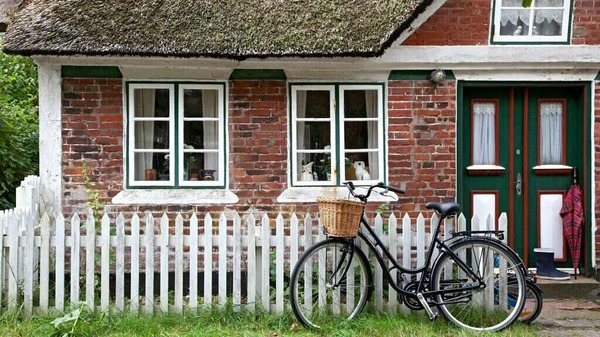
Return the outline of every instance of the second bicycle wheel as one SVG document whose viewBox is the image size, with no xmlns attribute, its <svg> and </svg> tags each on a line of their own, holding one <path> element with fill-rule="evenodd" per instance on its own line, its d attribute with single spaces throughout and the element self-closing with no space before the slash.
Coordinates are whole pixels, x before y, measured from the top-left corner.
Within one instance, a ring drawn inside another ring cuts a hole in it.
<svg viewBox="0 0 600 337">
<path fill-rule="evenodd" d="M 290 281 L 290 299 L 292 310 L 299 321 L 307 328 L 319 328 L 325 325 L 330 325 L 354 318 L 363 310 L 372 290 L 372 276 L 370 267 L 363 252 L 356 247 L 353 254 L 349 253 L 350 248 L 349 241 L 342 239 L 329 239 L 318 243 L 306 251 L 295 266 Z"/>
<path fill-rule="evenodd" d="M 501 244 L 483 239 L 471 238 L 452 245 L 450 249 L 481 281 L 481 285 L 475 277 L 469 277 L 465 269 L 449 253 L 443 253 L 436 262 L 431 277 L 431 290 L 450 290 L 451 292 L 436 296 L 435 299 L 442 314 L 451 322 L 461 327 L 479 331 L 498 331 L 507 327 L 519 318 L 526 297 L 526 281 L 519 261 L 509 254 Z M 476 289 L 461 290 L 474 285 Z"/>
<path fill-rule="evenodd" d="M 543 298 L 540 290 L 531 280 L 527 280 L 527 293 L 525 303 L 522 311 L 519 318 L 519 321 L 527 324 L 531 323 L 538 317 L 542 310 L 543 304 Z"/>
</svg>

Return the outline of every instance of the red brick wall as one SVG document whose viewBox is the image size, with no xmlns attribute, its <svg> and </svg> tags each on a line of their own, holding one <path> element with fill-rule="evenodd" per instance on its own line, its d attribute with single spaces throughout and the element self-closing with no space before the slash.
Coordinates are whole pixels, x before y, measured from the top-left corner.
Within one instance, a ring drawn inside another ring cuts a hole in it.
<svg viewBox="0 0 600 337">
<path fill-rule="evenodd" d="M 122 142 L 124 122 L 123 107 L 123 92 L 122 79 L 87 79 L 65 78 L 62 85 L 63 98 L 62 102 L 63 176 L 63 190 L 64 194 L 63 207 L 65 214 L 70 214 L 75 211 L 83 211 L 87 208 L 86 203 L 90 199 L 85 186 L 85 176 L 83 170 L 84 160 L 87 167 L 87 174 L 90 180 L 95 183 L 94 189 L 98 190 L 102 201 L 108 201 L 122 189 L 123 173 L 123 146 Z"/>
<path fill-rule="evenodd" d="M 406 188 L 407 192 L 401 199 L 399 205 L 394 207 L 403 211 L 417 212 L 425 211 L 424 204 L 430 201 L 438 201 L 455 198 L 456 185 L 455 146 L 456 115 L 455 108 L 456 93 L 454 83 L 450 81 L 435 89 L 429 81 L 389 81 L 388 86 L 388 107 L 389 139 L 388 143 L 389 183 L 396 186 L 403 182 L 407 182 Z"/>
<path fill-rule="evenodd" d="M 109 202 L 123 187 L 124 178 L 123 149 L 124 122 L 122 81 L 117 79 L 63 79 L 63 155 L 64 211 L 68 214 L 74 211 L 85 212 L 90 197 L 86 190 L 82 164 L 85 158 L 89 177 L 109 212 L 142 212 L 149 210 L 158 215 L 163 212 L 175 213 L 180 211 L 189 214 L 194 210 L 199 212 L 233 210 L 244 212 L 251 209 L 273 213 L 296 211 L 316 210 L 316 205 L 288 203 L 278 204 L 275 199 L 287 188 L 288 126 L 288 113 L 287 82 L 278 80 L 249 80 L 231 81 L 229 88 L 229 189 L 241 199 L 234 205 L 177 205 L 159 206 L 137 205 L 129 206 L 113 205 Z M 455 183 L 455 120 L 454 85 L 450 83 L 434 89 L 429 81 L 394 81 L 389 83 L 389 163 L 390 183 L 397 185 L 407 181 L 408 192 L 399 204 L 392 204 L 391 210 L 422 211 L 424 202 L 454 197 Z"/>
<path fill-rule="evenodd" d="M 489 43 L 492 8 L 493 0 L 449 0 L 411 35 L 402 45 L 433 45 L 437 46 L 450 45 L 485 45 Z M 596 23 L 600 17 L 600 0 L 574 0 L 572 31 L 572 44 L 586 44 L 591 45 L 600 44 L 600 26 Z"/>
<path fill-rule="evenodd" d="M 574 0 L 574 16 L 572 28 L 572 44 L 581 44 L 596 45 L 600 44 L 600 25 L 598 25 L 598 20 L 600 17 L 600 0 Z"/>
<path fill-rule="evenodd" d="M 229 94 L 229 131 L 230 145 L 229 150 L 230 188 L 240 199 L 239 204 L 240 210 L 246 210 L 251 207 L 262 210 L 281 210 L 279 205 L 273 207 L 277 198 L 287 187 L 287 132 L 288 128 L 287 117 L 287 82 L 280 80 L 237 80 L 230 81 Z"/>
<path fill-rule="evenodd" d="M 197 212 L 235 210 L 244 212 L 250 209 L 274 213 L 295 210 L 298 204 L 276 204 L 276 199 L 287 186 L 287 81 L 271 80 L 230 81 L 229 94 L 229 187 L 240 199 L 236 205 L 162 205 L 158 206 L 144 205 L 115 205 L 110 203 L 111 198 L 123 189 L 124 174 L 123 153 L 124 120 L 122 79 L 76 79 L 68 78 L 63 80 L 63 164 L 64 196 L 63 209 L 66 214 L 86 211 L 90 196 L 86 190 L 83 163 L 85 159 L 89 179 L 94 183 L 93 189 L 98 192 L 109 213 L 124 212 L 128 213 L 151 211 L 157 215 L 166 212 L 171 214 L 182 212 L 188 215 L 193 211 Z M 306 211 L 306 205 L 300 205 L 298 211 Z"/>
<path fill-rule="evenodd" d="M 489 36 L 491 17 L 491 8 L 492 0 L 450 0 L 445 4 L 415 31 L 407 40 L 403 42 L 403 45 L 434 45 L 438 46 L 449 45 L 487 45 L 489 40 Z"/>
</svg>

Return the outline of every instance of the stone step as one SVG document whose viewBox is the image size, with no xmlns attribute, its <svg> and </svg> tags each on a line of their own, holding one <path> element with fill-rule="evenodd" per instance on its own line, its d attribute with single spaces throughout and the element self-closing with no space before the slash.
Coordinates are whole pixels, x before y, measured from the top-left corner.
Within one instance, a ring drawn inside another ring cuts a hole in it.
<svg viewBox="0 0 600 337">
<path fill-rule="evenodd" d="M 595 300 L 600 300 L 600 283 L 594 279 L 580 276 L 578 276 L 576 280 L 572 275 L 570 280 L 560 281 L 537 279 L 537 283 L 543 291 L 543 296 L 546 300 L 548 298 L 555 299 L 564 299 L 571 298 Z"/>
</svg>

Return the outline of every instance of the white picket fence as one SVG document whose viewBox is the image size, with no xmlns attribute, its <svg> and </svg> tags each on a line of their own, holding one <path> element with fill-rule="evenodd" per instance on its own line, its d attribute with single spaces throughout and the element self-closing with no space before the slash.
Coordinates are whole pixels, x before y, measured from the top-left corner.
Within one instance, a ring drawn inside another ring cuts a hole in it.
<svg viewBox="0 0 600 337">
<path fill-rule="evenodd" d="M 55 220 L 44 214 L 38 223 L 31 209 L 0 212 L 1 247 L 4 256 L 0 259 L 0 301 L 3 309 L 23 305 L 24 313 L 28 315 L 35 313 L 45 314 L 52 310 L 64 311 L 71 305 L 86 305 L 92 310 L 105 312 L 160 313 L 178 313 L 231 304 L 235 310 L 264 310 L 276 313 L 283 312 L 287 305 L 287 281 L 293 267 L 302 251 L 326 237 L 319 228 L 317 216 L 308 214 L 301 220 L 294 214 L 286 220 L 281 214 L 273 221 L 266 214 L 258 219 L 251 213 L 242 219 L 238 213 L 228 217 L 221 213 L 215 220 L 209 213 L 200 217 L 195 213 L 186 221 L 180 213 L 175 219 L 169 219 L 165 214 L 157 220 L 149 213 L 141 217 L 136 214 L 127 219 L 121 214 L 114 218 L 104 215 L 98 222 L 90 211 L 84 220 L 77 213 L 67 220 L 60 214 Z M 406 214 L 399 220 L 393 213 L 386 221 L 379 214 L 374 220 L 375 230 L 393 255 L 407 266 L 423 265 L 431 234 L 430 230 L 437 221 L 435 215 L 427 220 L 421 214 L 414 220 Z M 378 265 L 374 271 L 375 283 L 374 304 L 377 309 L 392 312 L 406 309 L 397 299 L 395 291 L 383 282 L 383 271 Z M 458 220 L 447 220 L 443 235 L 448 236 L 451 228 L 464 229 L 467 221 L 462 215 Z M 489 217 L 481 223 L 477 218 L 471 219 L 473 228 L 494 228 L 494 221 Z M 506 229 L 506 213 L 499 217 L 499 228 Z M 217 290 L 213 292 L 213 274 L 218 275 L 214 283 Z M 155 276 L 158 285 L 155 289 Z"/>
</svg>

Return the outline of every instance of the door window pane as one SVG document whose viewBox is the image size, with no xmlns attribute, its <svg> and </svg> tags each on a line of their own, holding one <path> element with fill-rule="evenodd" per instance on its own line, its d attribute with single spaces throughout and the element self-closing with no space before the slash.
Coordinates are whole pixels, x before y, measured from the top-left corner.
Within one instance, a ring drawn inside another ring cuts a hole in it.
<svg viewBox="0 0 600 337">
<path fill-rule="evenodd" d="M 496 131 L 496 122 L 497 104 L 494 102 L 473 102 L 473 142 L 473 165 L 492 165 L 496 164 Z"/>
<path fill-rule="evenodd" d="M 542 102 L 540 105 L 540 126 L 541 130 L 540 149 L 541 153 L 540 154 L 541 164 L 563 164 L 563 112 L 564 105 L 560 102 Z"/>
</svg>

